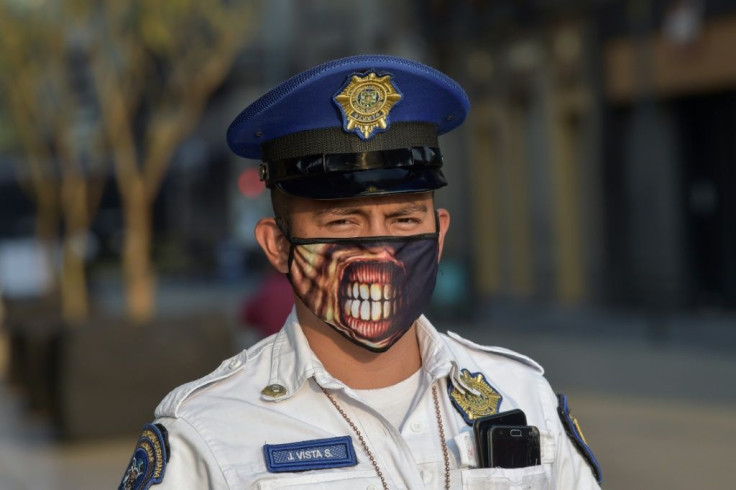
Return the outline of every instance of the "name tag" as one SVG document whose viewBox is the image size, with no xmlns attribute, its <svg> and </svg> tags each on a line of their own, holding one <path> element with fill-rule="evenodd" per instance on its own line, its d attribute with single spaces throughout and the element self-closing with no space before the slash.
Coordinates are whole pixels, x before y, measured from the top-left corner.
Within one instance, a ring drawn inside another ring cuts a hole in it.
<svg viewBox="0 0 736 490">
<path fill-rule="evenodd" d="M 305 441 L 285 444 L 269 445 L 264 445 L 263 449 L 266 465 L 269 472 L 291 472 L 351 466 L 357 465 L 357 461 L 351 438 L 348 436 Z"/>
</svg>

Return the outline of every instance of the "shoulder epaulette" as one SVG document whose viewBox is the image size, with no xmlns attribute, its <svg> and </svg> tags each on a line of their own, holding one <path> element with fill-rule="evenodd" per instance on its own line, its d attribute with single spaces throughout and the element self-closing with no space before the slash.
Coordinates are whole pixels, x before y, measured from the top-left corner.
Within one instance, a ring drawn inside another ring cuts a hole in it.
<svg viewBox="0 0 736 490">
<path fill-rule="evenodd" d="M 447 334 L 450 338 L 461 344 L 476 350 L 496 354 L 515 360 L 532 368 L 540 374 L 544 374 L 544 368 L 538 363 L 529 357 L 506 348 L 494 346 L 487 346 L 481 345 L 466 339 L 454 332 L 448 330 Z"/>
<path fill-rule="evenodd" d="M 155 418 L 166 417 L 177 417 L 179 408 L 184 401 L 191 395 L 198 390 L 210 384 L 229 377 L 245 366 L 247 359 L 247 351 L 242 352 L 222 362 L 219 367 L 209 374 L 197 380 L 182 385 L 170 392 L 160 403 L 155 411 Z"/>
</svg>

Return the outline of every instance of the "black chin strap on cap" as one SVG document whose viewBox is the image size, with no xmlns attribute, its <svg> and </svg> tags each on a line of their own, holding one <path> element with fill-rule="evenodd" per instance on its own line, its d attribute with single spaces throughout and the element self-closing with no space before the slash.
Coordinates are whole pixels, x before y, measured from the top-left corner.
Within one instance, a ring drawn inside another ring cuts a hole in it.
<svg viewBox="0 0 736 490">
<path fill-rule="evenodd" d="M 434 169 L 440 169 L 443 164 L 442 155 L 438 147 L 413 147 L 390 150 L 350 153 L 316 154 L 293 158 L 265 162 L 260 165 L 259 172 L 259 178 L 270 188 L 275 184 L 335 173 L 340 173 L 382 169 L 389 169 L 407 167 Z"/>
</svg>

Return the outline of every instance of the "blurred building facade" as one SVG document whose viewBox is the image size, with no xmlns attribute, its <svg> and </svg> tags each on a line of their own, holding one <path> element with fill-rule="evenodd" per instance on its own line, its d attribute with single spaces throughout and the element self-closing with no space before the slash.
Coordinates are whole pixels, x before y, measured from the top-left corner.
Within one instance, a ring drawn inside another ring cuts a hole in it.
<svg viewBox="0 0 736 490">
<path fill-rule="evenodd" d="M 529 2 L 432 2 L 425 7 L 424 35 L 441 66 L 463 80 L 470 93 L 473 106 L 470 124 L 466 128 L 471 166 L 468 182 L 472 198 L 470 227 L 465 231 L 474 247 L 471 265 L 479 298 L 515 298 L 567 303 L 589 303 L 670 310 L 684 308 L 736 308 L 736 218 L 734 154 L 736 78 L 728 53 L 736 43 L 736 6 L 727 1 Z"/>
<path fill-rule="evenodd" d="M 230 155 L 223 136 L 229 122 L 260 94 L 291 75 L 323 61 L 357 53 L 378 52 L 414 58 L 447 72 L 468 90 L 472 106 L 469 122 L 442 141 L 450 187 L 438 193 L 438 202 L 454 214 L 438 291 L 462 307 L 488 300 L 505 299 L 577 304 L 736 309 L 736 137 L 736 65 L 730 62 L 730 47 L 736 45 L 736 5 L 727 0 L 555 1 L 529 0 L 509 2 L 431 0 L 361 2 L 268 0 L 258 12 L 260 34 L 241 54 L 229 78 L 215 95 L 195 132 L 176 154 L 155 207 L 158 261 L 175 272 L 205 274 L 237 270 L 259 254 L 251 233 L 255 221 L 271 211 L 267 192 L 243 193 L 244 172 L 256 165 Z M 18 192 L 2 192 L 0 199 L 9 210 L 0 221 L 0 232 L 7 237 L 32 228 L 27 204 Z M 93 228 L 114 243 L 119 201 L 110 185 Z M 3 189 L 9 189 L 12 174 L 4 172 Z"/>
</svg>

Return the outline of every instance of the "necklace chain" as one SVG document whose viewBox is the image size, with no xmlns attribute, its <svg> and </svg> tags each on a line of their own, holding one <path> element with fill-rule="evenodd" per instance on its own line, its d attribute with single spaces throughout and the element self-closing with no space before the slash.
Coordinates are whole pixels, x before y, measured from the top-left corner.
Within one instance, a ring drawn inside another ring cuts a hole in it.
<svg viewBox="0 0 736 490">
<path fill-rule="evenodd" d="M 381 481 L 384 490 L 388 490 L 387 484 L 381 470 L 380 469 L 361 432 L 337 402 L 332 395 L 330 395 L 323 387 L 322 390 L 343 418 L 350 426 L 356 434 L 360 443 L 368 457 L 378 476 Z"/>
<path fill-rule="evenodd" d="M 381 470 L 375 458 L 369 448 L 364 437 L 356 425 L 338 403 L 334 397 L 323 388 L 321 388 L 324 393 L 339 413 L 355 433 L 362 447 L 380 480 L 384 490 L 388 490 L 388 486 Z M 436 418 L 438 426 L 440 441 L 443 453 L 445 489 L 450 490 L 450 469 L 449 456 L 438 398 L 436 385 L 432 385 L 432 393 Z"/>
<path fill-rule="evenodd" d="M 436 385 L 432 385 L 432 392 L 436 416 L 438 424 L 439 433 L 441 446 L 443 453 L 445 475 L 445 489 L 450 490 L 450 469 L 449 456 L 445 436 L 439 403 Z"/>
</svg>

